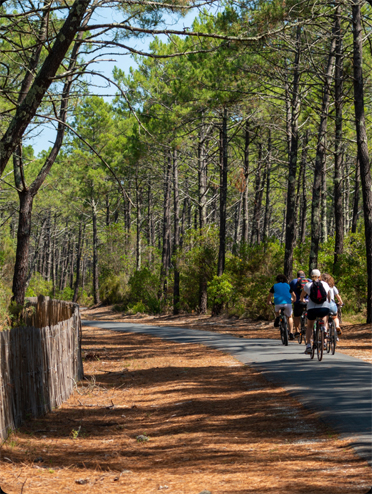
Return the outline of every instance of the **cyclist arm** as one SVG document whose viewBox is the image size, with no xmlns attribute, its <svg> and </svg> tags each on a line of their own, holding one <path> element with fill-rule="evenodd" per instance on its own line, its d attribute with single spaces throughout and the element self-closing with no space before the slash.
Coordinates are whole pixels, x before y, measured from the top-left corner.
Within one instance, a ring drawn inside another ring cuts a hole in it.
<svg viewBox="0 0 372 494">
<path fill-rule="evenodd" d="M 270 305 L 272 304 L 273 295 L 274 294 L 270 292 L 267 297 L 267 304 Z"/>
<path fill-rule="evenodd" d="M 339 294 L 337 294 L 336 297 L 340 305 L 343 305 L 343 302 Z"/>
<path fill-rule="evenodd" d="M 304 300 L 307 295 L 307 294 L 304 289 L 303 289 L 300 296 L 300 302 L 304 303 L 306 301 Z"/>
</svg>

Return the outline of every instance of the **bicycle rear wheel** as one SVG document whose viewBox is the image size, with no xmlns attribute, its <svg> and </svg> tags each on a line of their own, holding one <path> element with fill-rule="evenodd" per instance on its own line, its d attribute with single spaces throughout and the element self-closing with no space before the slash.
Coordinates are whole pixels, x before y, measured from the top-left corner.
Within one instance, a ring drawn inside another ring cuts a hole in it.
<svg viewBox="0 0 372 494">
<path fill-rule="evenodd" d="M 281 340 L 283 345 L 288 346 L 288 333 L 287 324 L 285 320 L 282 320 L 280 324 L 281 336 Z"/>
<path fill-rule="evenodd" d="M 318 325 L 316 333 L 317 349 L 317 355 L 318 361 L 321 361 L 323 356 L 324 342 L 324 331 Z"/>
<path fill-rule="evenodd" d="M 330 342 L 331 352 L 333 356 L 335 353 L 337 342 L 337 331 L 334 325 L 333 324 L 332 332 L 330 336 Z"/>
<path fill-rule="evenodd" d="M 332 337 L 334 333 L 334 323 L 332 319 L 331 318 L 328 322 L 328 334 L 329 334 L 326 345 L 327 353 L 331 353 L 330 352 L 332 348 Z"/>
<path fill-rule="evenodd" d="M 313 342 L 311 347 L 311 351 L 310 358 L 313 359 L 315 354 L 315 349 L 317 345 L 316 332 L 315 328 L 314 330 L 313 328 Z"/>
</svg>

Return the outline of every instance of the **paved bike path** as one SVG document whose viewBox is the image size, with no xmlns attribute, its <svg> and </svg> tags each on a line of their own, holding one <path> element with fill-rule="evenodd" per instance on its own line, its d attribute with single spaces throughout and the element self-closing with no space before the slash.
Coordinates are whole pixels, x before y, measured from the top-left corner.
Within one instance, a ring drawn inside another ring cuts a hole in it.
<svg viewBox="0 0 372 494">
<path fill-rule="evenodd" d="M 279 340 L 263 339 L 246 339 L 220 333 L 176 327 L 163 327 L 140 324 L 100 321 L 82 321 L 83 325 L 118 331 L 146 334 L 181 343 L 197 343 L 228 353 L 243 363 L 257 367 L 268 379 L 281 385 L 307 407 L 317 411 L 325 421 L 344 437 L 351 438 L 356 451 L 372 465 L 372 365 L 350 356 L 336 352 L 333 356 L 325 353 L 320 363 L 316 357 L 312 360 L 304 354 L 304 344 L 300 345 L 296 342 L 291 342 L 288 347 L 283 346 Z"/>
</svg>

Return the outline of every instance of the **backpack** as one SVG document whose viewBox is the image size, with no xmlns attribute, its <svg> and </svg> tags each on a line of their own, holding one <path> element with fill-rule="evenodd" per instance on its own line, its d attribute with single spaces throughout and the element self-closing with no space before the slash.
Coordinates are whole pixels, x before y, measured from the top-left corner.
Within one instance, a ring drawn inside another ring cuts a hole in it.
<svg viewBox="0 0 372 494">
<path fill-rule="evenodd" d="M 327 297 L 327 295 L 322 283 L 319 279 L 318 281 L 313 282 L 310 288 L 310 295 L 309 293 L 310 300 L 316 304 L 322 304 L 326 301 Z"/>
<path fill-rule="evenodd" d="M 301 293 L 304 288 L 305 285 L 310 281 L 312 281 L 305 278 L 299 278 L 297 279 L 296 290 L 299 290 Z"/>
</svg>

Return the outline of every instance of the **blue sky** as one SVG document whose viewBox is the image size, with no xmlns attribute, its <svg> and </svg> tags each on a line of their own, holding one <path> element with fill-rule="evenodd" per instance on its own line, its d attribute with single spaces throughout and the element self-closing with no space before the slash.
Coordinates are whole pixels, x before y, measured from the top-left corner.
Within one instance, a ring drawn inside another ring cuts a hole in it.
<svg viewBox="0 0 372 494">
<path fill-rule="evenodd" d="M 130 67 L 136 67 L 136 63 L 129 54 L 117 56 L 100 57 L 104 59 L 114 59 L 111 61 L 102 61 L 91 66 L 95 72 L 99 72 L 107 77 L 111 77 L 114 66 L 118 67 L 128 74 Z M 42 151 L 48 149 L 54 141 L 55 135 L 55 129 L 51 123 L 38 128 L 34 133 L 34 137 L 27 140 L 27 144 L 32 144 L 36 155 Z M 91 93 L 104 96 L 109 102 L 115 94 L 116 90 L 115 86 L 110 85 L 103 79 L 98 76 L 90 76 L 88 80 L 92 83 L 91 89 Z M 169 15 L 164 18 L 168 28 L 177 29 L 181 30 L 185 27 L 191 27 L 193 21 L 198 14 L 198 10 L 194 9 L 181 19 Z M 148 51 L 149 45 L 154 38 L 149 36 L 141 39 L 126 40 L 126 44 L 141 51 Z M 99 23 L 118 22 L 118 19 L 113 17 L 116 12 L 113 8 L 111 12 L 106 10 L 97 13 L 95 19 L 92 20 L 93 23 Z M 158 38 L 166 40 L 166 36 L 162 35 Z"/>
</svg>

